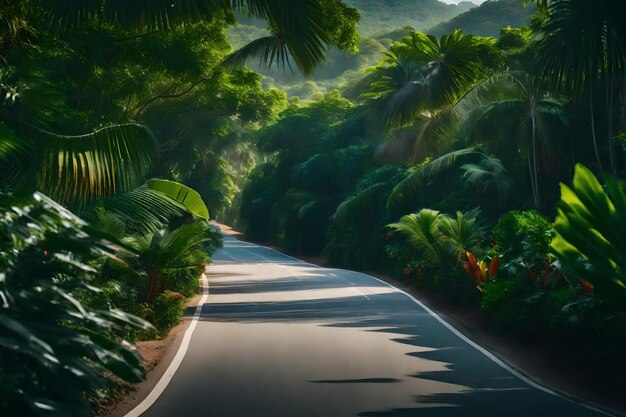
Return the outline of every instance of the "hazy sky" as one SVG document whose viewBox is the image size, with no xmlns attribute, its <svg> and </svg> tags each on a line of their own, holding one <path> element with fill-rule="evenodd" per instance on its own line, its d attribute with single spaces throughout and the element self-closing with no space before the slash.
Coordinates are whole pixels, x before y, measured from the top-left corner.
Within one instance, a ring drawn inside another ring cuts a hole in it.
<svg viewBox="0 0 626 417">
<path fill-rule="evenodd" d="M 456 4 L 464 0 L 439 0 L 445 3 L 452 4 Z M 480 4 L 484 2 L 486 0 L 465 0 L 466 1 L 470 1 L 476 4 Z"/>
</svg>

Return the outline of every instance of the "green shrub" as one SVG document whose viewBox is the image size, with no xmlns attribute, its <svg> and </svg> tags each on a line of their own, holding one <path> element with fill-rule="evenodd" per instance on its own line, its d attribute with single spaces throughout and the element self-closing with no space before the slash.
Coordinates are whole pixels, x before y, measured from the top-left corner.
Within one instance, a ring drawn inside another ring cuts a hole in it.
<svg viewBox="0 0 626 417">
<path fill-rule="evenodd" d="M 156 321 L 156 315 L 151 306 L 146 303 L 140 303 L 135 306 L 133 313 L 137 316 L 155 325 Z M 150 328 L 141 330 L 133 333 L 132 336 L 135 340 L 153 340 L 158 338 L 159 334 L 159 329 L 152 327 Z"/>
<path fill-rule="evenodd" d="M 513 277 L 485 283 L 480 307 L 492 317 L 493 321 L 510 332 L 525 335 L 541 335 L 547 332 L 551 332 L 555 327 L 554 323 L 560 316 L 564 308 L 577 298 L 578 292 L 574 289 L 567 287 L 554 289 L 549 291 L 543 290 L 538 290 L 536 285 L 529 279 L 522 277 Z"/>
<path fill-rule="evenodd" d="M 183 310 L 185 303 L 185 299 L 181 293 L 166 290 L 155 299 L 152 308 L 155 316 L 155 320 L 154 324 L 161 334 L 166 334 L 174 326 L 179 323 L 183 315 Z"/>
<path fill-rule="evenodd" d="M 402 168 L 386 166 L 371 170 L 368 174 L 361 178 L 356 186 L 356 193 L 345 199 L 338 207 L 330 219 L 330 223 L 326 235 L 326 244 L 324 253 L 329 263 L 351 268 L 368 269 L 384 269 L 389 266 L 389 258 L 384 255 L 385 251 L 384 247 L 387 242 L 385 226 L 389 221 L 386 209 L 386 202 L 392 188 L 407 175 L 408 171 Z"/>
<path fill-rule="evenodd" d="M 495 227 L 493 233 L 496 243 L 494 250 L 501 258 L 501 271 L 505 273 L 500 277 L 509 277 L 532 274 L 537 275 L 544 271 L 550 251 L 550 243 L 555 233 L 551 222 L 536 211 L 512 211 L 501 218 Z"/>
<path fill-rule="evenodd" d="M 448 301 L 456 303 L 470 304 L 478 301 L 480 293 L 476 290 L 473 280 L 467 276 L 461 267 L 461 261 L 466 251 L 479 252 L 484 235 L 484 230 L 477 222 L 478 211 L 474 210 L 467 213 L 458 212 L 456 216 L 452 217 L 434 210 L 424 209 L 419 212 L 404 216 L 399 221 L 388 226 L 405 238 L 411 251 L 398 250 L 392 246 L 388 248 L 388 253 L 396 253 L 404 255 L 416 254 L 407 261 L 398 257 L 399 262 L 405 262 L 402 266 L 404 274 L 411 276 L 414 269 L 416 272 L 415 276 L 420 284 L 435 291 Z"/>
<path fill-rule="evenodd" d="M 127 239 L 128 246 L 132 248 L 137 255 L 124 253 L 119 255 L 126 263 L 109 262 L 107 273 L 115 273 L 124 275 L 126 285 L 131 286 L 137 293 L 137 303 L 146 303 L 151 304 L 163 291 L 168 290 L 180 293 L 186 296 L 192 296 L 198 293 L 201 270 L 200 265 L 208 264 L 210 259 L 208 251 L 216 246 L 214 233 L 206 221 L 196 221 L 176 227 L 170 227 L 142 237 L 135 237 Z"/>
</svg>

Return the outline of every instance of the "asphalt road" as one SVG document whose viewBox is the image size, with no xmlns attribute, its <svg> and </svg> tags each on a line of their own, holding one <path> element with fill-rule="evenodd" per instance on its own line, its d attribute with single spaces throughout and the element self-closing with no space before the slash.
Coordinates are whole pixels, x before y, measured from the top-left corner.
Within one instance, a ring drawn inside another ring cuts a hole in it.
<svg viewBox="0 0 626 417">
<path fill-rule="evenodd" d="M 474 344 L 404 293 L 370 276 L 345 270 L 322 268 L 299 261 L 268 249 L 226 237 L 225 248 L 217 252 L 209 269 L 209 296 L 197 314 L 197 320 L 184 358 L 166 387 L 142 416 L 151 417 L 195 416 L 238 417 L 326 417 L 375 416 L 464 417 L 595 416 L 608 415 L 557 395 L 523 377 Z"/>
</svg>

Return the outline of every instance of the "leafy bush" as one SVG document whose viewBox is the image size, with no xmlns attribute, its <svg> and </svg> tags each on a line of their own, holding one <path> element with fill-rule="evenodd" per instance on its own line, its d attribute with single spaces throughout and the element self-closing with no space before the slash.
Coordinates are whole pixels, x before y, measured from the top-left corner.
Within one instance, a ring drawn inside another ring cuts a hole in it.
<svg viewBox="0 0 626 417">
<path fill-rule="evenodd" d="M 162 334 L 167 332 L 171 328 L 180 322 L 183 314 L 183 309 L 185 302 L 185 298 L 179 293 L 167 290 L 166 290 L 155 299 L 152 308 L 155 315 L 155 326 Z"/>
<path fill-rule="evenodd" d="M 473 280 L 467 276 L 461 267 L 461 261 L 466 251 L 478 252 L 484 236 L 484 230 L 477 222 L 478 210 L 465 213 L 458 212 L 455 218 L 431 209 L 423 209 L 419 212 L 403 216 L 398 223 L 388 225 L 396 232 L 401 233 L 415 250 L 418 255 L 404 268 L 415 268 L 418 272 L 418 278 L 425 286 L 445 295 L 446 299 L 453 302 L 476 302 L 480 293 L 476 290 Z"/>
<path fill-rule="evenodd" d="M 209 263 L 210 258 L 208 250 L 216 247 L 214 230 L 204 221 L 197 221 L 177 227 L 170 227 L 142 237 L 135 237 L 127 239 L 127 245 L 133 249 L 137 256 L 121 253 L 120 257 L 126 261 L 126 266 L 111 262 L 109 266 L 115 271 L 121 271 L 126 277 L 125 283 L 137 290 L 137 302 L 152 304 L 157 297 L 165 290 L 175 291 L 187 296 L 195 295 L 199 287 L 200 265 Z"/>
<path fill-rule="evenodd" d="M 604 301 L 616 303 L 626 307 L 626 195 L 616 178 L 606 175 L 604 189 L 592 172 L 579 163 L 576 167 L 572 189 L 561 183 L 561 200 L 558 205 L 558 214 L 554 224 L 557 234 L 551 244 L 552 249 L 563 268 L 569 271 L 582 280 L 592 283 L 595 295 Z"/>
<path fill-rule="evenodd" d="M 577 291 L 569 287 L 563 287 L 548 291 L 540 289 L 530 280 L 524 277 L 517 276 L 506 279 L 497 279 L 492 282 L 485 283 L 481 303 L 482 309 L 488 313 L 496 323 L 510 332 L 525 335 L 540 335 L 553 330 L 557 326 L 553 325 L 562 313 L 563 309 L 577 297 Z"/>
<path fill-rule="evenodd" d="M 458 212 L 455 218 L 431 209 L 423 209 L 419 212 L 403 216 L 398 223 L 387 225 L 396 232 L 400 232 L 407 238 L 409 243 L 435 260 L 439 265 L 446 267 L 459 262 L 466 251 L 475 251 L 484 238 L 484 229 L 476 223 L 478 214 L 477 210 L 465 213 Z"/>
<path fill-rule="evenodd" d="M 327 242 L 324 253 L 330 263 L 347 267 L 367 269 L 380 269 L 388 265 L 388 259 L 384 256 L 386 237 L 385 225 L 389 221 L 385 206 L 391 189 L 409 173 L 407 169 L 390 166 L 384 166 L 372 170 L 358 181 L 354 194 L 344 200 L 338 207 L 330 219 L 330 223 L 326 235 Z"/>
<path fill-rule="evenodd" d="M 100 264 L 103 257 L 112 257 L 113 246 L 92 233 L 84 222 L 44 196 L 37 193 L 34 198 L 22 200 L 0 194 L 0 346 L 0 415 L 48 416 L 88 415 L 92 412 L 88 396 L 101 395 L 107 386 L 105 375 L 113 375 L 129 382 L 138 382 L 144 377 L 139 357 L 130 345 L 118 338 L 126 326 L 145 330 L 149 325 L 142 320 L 113 309 L 96 309 L 91 303 L 98 291 L 95 286 L 97 273 L 91 265 Z"/>
<path fill-rule="evenodd" d="M 172 224 L 168 228 L 140 237 L 129 237 L 125 239 L 126 246 L 134 252 L 121 251 L 117 256 L 124 261 L 109 261 L 105 264 L 104 273 L 108 280 L 107 287 L 124 289 L 118 292 L 107 290 L 108 296 L 106 301 L 115 305 L 121 306 L 154 324 L 161 335 L 166 334 L 170 327 L 181 318 L 185 298 L 197 294 L 199 287 L 199 280 L 203 266 L 209 263 L 210 254 L 223 244 L 223 237 L 219 231 L 205 221 L 195 221 L 177 227 Z M 153 331 L 141 331 L 131 335 L 140 339 L 148 339 L 157 336 Z"/>
<path fill-rule="evenodd" d="M 550 243 L 555 233 L 552 224 L 544 217 L 536 211 L 512 211 L 501 218 L 493 230 L 493 235 L 496 241 L 496 246 L 494 250 L 502 259 L 502 271 L 509 277 L 516 276 L 521 273 L 527 274 L 529 273 L 538 274 L 546 269 L 546 264 L 550 251 Z"/>
</svg>

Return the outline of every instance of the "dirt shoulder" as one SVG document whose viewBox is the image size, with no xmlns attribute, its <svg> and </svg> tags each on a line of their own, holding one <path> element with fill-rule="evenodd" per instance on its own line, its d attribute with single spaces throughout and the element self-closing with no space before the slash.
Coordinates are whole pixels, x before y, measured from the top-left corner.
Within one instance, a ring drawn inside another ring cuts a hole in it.
<svg viewBox="0 0 626 417">
<path fill-rule="evenodd" d="M 193 317 L 193 313 L 202 296 L 198 295 L 188 301 L 185 307 L 185 314 L 181 323 L 171 329 L 168 335 L 158 340 L 140 341 L 135 345 L 142 358 L 142 365 L 146 371 L 146 379 L 138 384 L 124 386 L 124 391 L 117 397 L 111 400 L 107 406 L 103 407 L 98 416 L 103 417 L 123 417 L 143 401 L 151 392 L 166 371 L 180 347 L 185 333 Z"/>
<path fill-rule="evenodd" d="M 626 415 L 626 398 L 623 388 L 626 381 L 607 380 L 596 370 L 590 369 L 584 363 L 573 363 L 563 352 L 564 346 L 557 346 L 544 340 L 524 340 L 509 334 L 504 334 L 495 327 L 489 316 L 479 309 L 450 305 L 443 302 L 434 295 L 419 289 L 415 286 L 387 275 L 369 271 L 359 271 L 378 278 L 414 296 L 473 341 L 491 352 L 500 359 L 533 380 L 577 401 L 582 401 L 614 413 L 617 409 Z M 259 244 L 316 265 L 328 267 L 323 257 L 315 257 L 295 255 L 281 248 L 260 243 Z M 218 225 L 223 232 L 236 238 L 253 243 L 259 243 L 248 239 L 245 235 L 225 225 Z"/>
</svg>

